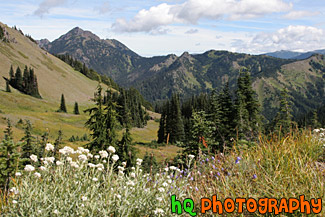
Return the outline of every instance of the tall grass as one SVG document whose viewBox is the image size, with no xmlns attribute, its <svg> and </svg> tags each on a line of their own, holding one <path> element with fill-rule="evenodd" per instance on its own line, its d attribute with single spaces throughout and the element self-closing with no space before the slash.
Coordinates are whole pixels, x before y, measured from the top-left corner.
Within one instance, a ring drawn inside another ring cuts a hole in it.
<svg viewBox="0 0 325 217">
<path fill-rule="evenodd" d="M 183 201 L 186 197 L 194 200 L 197 214 L 205 216 L 216 216 L 210 212 L 206 214 L 200 214 L 200 199 L 204 197 L 211 198 L 214 194 L 222 201 L 227 198 L 262 198 L 266 197 L 279 199 L 293 197 L 297 198 L 301 195 L 305 195 L 306 200 L 313 198 L 324 198 L 325 194 L 324 182 L 325 178 L 324 161 L 325 163 L 324 132 L 296 131 L 285 137 L 273 136 L 260 136 L 258 143 L 237 143 L 228 153 L 211 156 L 207 156 L 200 154 L 193 163 L 189 157 L 186 168 L 164 167 L 156 174 L 144 174 L 141 168 L 141 159 L 138 160 L 136 168 L 131 168 L 127 171 L 122 163 L 117 160 L 111 152 L 106 158 L 103 153 L 92 156 L 87 150 L 80 148 L 75 151 L 70 151 L 76 156 L 74 161 L 67 155 L 61 154 L 60 163 L 53 164 L 46 158 L 41 161 L 44 168 L 35 165 L 36 171 L 22 171 L 22 175 L 15 178 L 8 198 L 4 198 L 3 193 L 0 206 L 2 214 L 6 216 L 175 216 L 171 213 L 170 196 L 175 194 L 178 200 Z M 228 216 L 259 216 L 259 213 L 249 214 L 244 212 L 243 214 L 224 214 Z M 304 216 L 297 211 L 290 216 Z M 190 216 L 184 212 L 183 216 Z M 321 217 L 324 212 L 317 215 Z M 275 216 L 273 213 L 267 216 Z M 49 151 L 48 156 L 53 152 Z"/>
</svg>

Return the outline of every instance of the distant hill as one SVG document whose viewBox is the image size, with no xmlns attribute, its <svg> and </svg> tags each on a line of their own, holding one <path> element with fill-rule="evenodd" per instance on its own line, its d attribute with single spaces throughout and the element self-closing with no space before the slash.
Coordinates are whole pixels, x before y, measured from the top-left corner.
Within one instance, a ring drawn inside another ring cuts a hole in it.
<svg viewBox="0 0 325 217">
<path fill-rule="evenodd" d="M 314 54 L 321 54 L 325 55 L 325 49 L 321 50 L 318 50 L 306 52 L 296 52 L 284 50 L 273 52 L 263 54 L 269 56 L 270 56 L 283 59 L 295 59 L 299 60 L 306 59 L 310 57 Z"/>
<path fill-rule="evenodd" d="M 68 53 L 79 60 L 86 62 L 90 67 L 95 69 L 99 72 L 113 77 L 118 84 L 125 86 L 133 86 L 138 89 L 145 98 L 151 102 L 158 102 L 170 97 L 174 91 L 179 93 L 181 97 L 186 97 L 203 92 L 208 92 L 215 88 L 219 91 L 228 80 L 231 90 L 235 90 L 237 76 L 241 67 L 249 67 L 251 72 L 254 88 L 257 92 L 263 110 L 262 112 L 267 119 L 271 119 L 275 114 L 278 103 L 278 97 L 282 88 L 287 88 L 293 102 L 294 113 L 305 112 L 320 105 L 323 100 L 325 83 L 323 77 L 325 70 L 324 56 L 315 54 L 302 60 L 290 59 L 302 53 L 282 51 L 274 55 L 282 58 L 271 57 L 267 55 L 252 55 L 213 50 L 194 55 L 184 52 L 181 56 L 171 55 L 146 58 L 138 55 L 116 40 L 102 39 L 90 32 L 75 28 L 65 34 L 44 46 L 49 52 L 57 54 Z"/>
</svg>

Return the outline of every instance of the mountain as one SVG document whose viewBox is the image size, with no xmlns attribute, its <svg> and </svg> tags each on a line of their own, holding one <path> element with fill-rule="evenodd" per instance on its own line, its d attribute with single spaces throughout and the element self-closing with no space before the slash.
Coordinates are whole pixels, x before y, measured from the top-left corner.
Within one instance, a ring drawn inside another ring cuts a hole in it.
<svg viewBox="0 0 325 217">
<path fill-rule="evenodd" d="M 314 54 L 321 54 L 325 55 L 325 49 L 321 50 L 318 50 L 306 52 L 297 52 L 285 50 L 278 51 L 274 52 L 266 53 L 264 55 L 270 56 L 283 59 L 296 59 L 300 60 L 309 58 L 310 57 Z"/>
<path fill-rule="evenodd" d="M 200 54 L 192 55 L 185 51 L 181 56 L 171 55 L 145 58 L 138 55 L 116 40 L 102 39 L 90 32 L 75 28 L 64 35 L 50 43 L 45 48 L 52 53 L 68 53 L 79 60 L 84 61 L 87 65 L 101 73 L 113 77 L 118 84 L 125 86 L 135 86 L 148 101 L 157 102 L 169 98 L 173 92 L 179 93 L 181 97 L 185 98 L 201 92 L 208 92 L 214 89 L 220 90 L 228 80 L 232 92 L 235 90 L 239 70 L 243 67 L 249 68 L 251 72 L 254 88 L 257 92 L 263 115 L 270 120 L 275 114 L 280 92 L 283 88 L 287 88 L 291 97 L 293 104 L 294 113 L 305 112 L 320 105 L 323 100 L 325 83 L 323 77 L 325 70 L 324 56 L 315 54 L 302 60 L 290 59 L 284 59 L 284 57 L 292 57 L 302 54 L 283 51 L 277 54 L 283 58 L 276 58 L 265 55 L 252 55 L 213 50 Z"/>
</svg>

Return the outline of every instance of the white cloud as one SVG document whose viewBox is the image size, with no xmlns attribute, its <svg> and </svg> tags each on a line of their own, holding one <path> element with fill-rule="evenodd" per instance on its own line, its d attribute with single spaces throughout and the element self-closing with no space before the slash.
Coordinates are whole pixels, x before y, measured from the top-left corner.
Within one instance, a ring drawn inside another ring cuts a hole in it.
<svg viewBox="0 0 325 217">
<path fill-rule="evenodd" d="M 184 33 L 186 34 L 193 34 L 198 33 L 198 29 L 189 29 L 189 30 Z"/>
<path fill-rule="evenodd" d="M 302 50 L 307 51 L 319 49 L 324 48 L 320 45 L 325 45 L 325 30 L 314 27 L 308 26 L 297 25 L 297 26 L 290 25 L 289 27 L 283 28 L 271 33 L 261 33 L 257 34 L 254 38 L 249 41 L 241 43 L 237 41 L 237 42 L 233 44 L 239 50 L 244 50 L 245 52 L 256 53 L 262 53 L 271 51 L 282 50 Z"/>
<path fill-rule="evenodd" d="M 310 11 L 292 11 L 287 14 L 283 16 L 283 18 L 293 20 L 306 17 L 315 16 L 319 15 L 321 13 L 317 11 L 316 12 Z"/>
<path fill-rule="evenodd" d="M 173 4 L 173 5 L 164 3 L 157 6 L 153 6 L 149 10 L 144 9 L 138 12 L 132 19 L 128 21 L 124 19 L 117 19 L 112 27 L 119 32 L 149 32 L 154 29 L 164 26 L 176 23 L 187 23 L 196 24 L 200 19 L 204 18 L 216 20 L 225 19 L 233 20 L 248 19 L 258 17 L 277 12 L 284 12 L 289 10 L 292 8 L 292 4 L 285 3 L 283 0 L 227 0 L 203 0 L 199 1 L 195 0 L 188 0 L 181 4 Z"/>
<path fill-rule="evenodd" d="M 40 4 L 38 8 L 34 13 L 34 15 L 40 16 L 41 18 L 44 14 L 48 14 L 50 9 L 54 7 L 56 7 L 61 5 L 67 2 L 67 0 L 43 0 Z"/>
</svg>

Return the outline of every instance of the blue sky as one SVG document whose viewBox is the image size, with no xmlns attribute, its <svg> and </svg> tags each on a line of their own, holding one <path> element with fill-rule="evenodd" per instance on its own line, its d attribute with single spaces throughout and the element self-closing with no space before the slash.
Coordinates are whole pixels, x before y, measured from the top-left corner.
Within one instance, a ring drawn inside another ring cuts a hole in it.
<svg viewBox="0 0 325 217">
<path fill-rule="evenodd" d="M 137 53 L 144 56 L 164 55 L 172 53 L 179 55 L 186 51 L 193 53 L 201 53 L 211 49 L 257 54 L 279 50 L 307 51 L 325 48 L 325 2 L 321 0 L 195 0 L 111 0 L 19 0 L 10 1 L 0 0 L 0 21 L 10 26 L 16 26 L 36 39 L 47 38 L 52 41 L 76 26 L 93 32 L 101 38 L 117 39 Z"/>
</svg>

